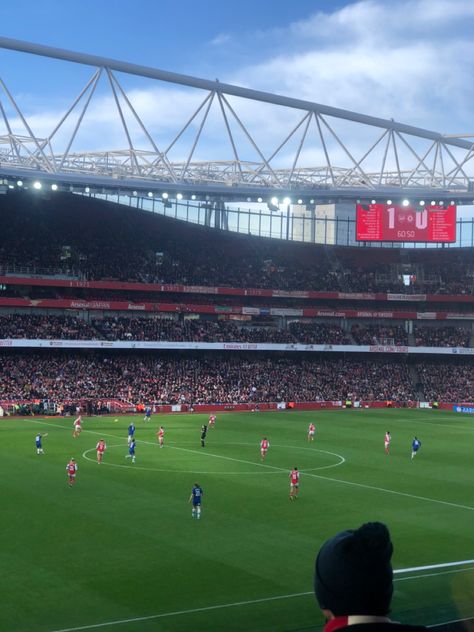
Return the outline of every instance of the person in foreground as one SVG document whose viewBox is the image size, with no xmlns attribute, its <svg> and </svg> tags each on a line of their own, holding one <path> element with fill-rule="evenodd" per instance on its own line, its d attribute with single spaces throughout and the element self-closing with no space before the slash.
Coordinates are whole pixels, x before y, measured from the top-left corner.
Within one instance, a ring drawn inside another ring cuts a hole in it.
<svg viewBox="0 0 474 632">
<path fill-rule="evenodd" d="M 388 529 L 382 522 L 364 523 L 359 529 L 343 531 L 326 541 L 322 546 L 317 556 L 315 565 L 314 586 L 316 598 L 327 620 L 324 630 L 328 632 L 350 629 L 351 632 L 386 632 L 421 631 L 427 629 L 422 626 L 414 626 L 392 622 L 388 617 L 393 591 L 393 573 L 391 562 L 393 547 Z"/>
</svg>

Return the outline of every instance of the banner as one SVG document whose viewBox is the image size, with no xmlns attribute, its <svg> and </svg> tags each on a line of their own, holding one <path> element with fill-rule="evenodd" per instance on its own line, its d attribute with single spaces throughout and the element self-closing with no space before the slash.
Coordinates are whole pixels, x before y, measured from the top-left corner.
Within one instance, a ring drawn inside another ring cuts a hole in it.
<svg viewBox="0 0 474 632">
<path fill-rule="evenodd" d="M 202 342 L 142 341 L 70 340 L 18 339 L 0 339 L 0 347 L 7 348 L 21 348 L 108 349 L 163 350 L 179 349 L 184 350 L 233 351 L 283 351 L 304 352 L 359 353 L 411 354 L 465 355 L 474 357 L 474 348 L 429 347 L 423 346 L 417 347 L 389 345 L 344 345 L 322 344 L 287 344 L 224 342 Z"/>
</svg>

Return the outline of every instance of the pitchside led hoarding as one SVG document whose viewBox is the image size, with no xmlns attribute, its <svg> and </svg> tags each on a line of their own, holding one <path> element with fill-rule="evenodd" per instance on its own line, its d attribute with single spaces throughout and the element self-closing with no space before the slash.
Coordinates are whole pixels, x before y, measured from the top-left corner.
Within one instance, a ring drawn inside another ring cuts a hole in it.
<svg viewBox="0 0 474 632">
<path fill-rule="evenodd" d="M 376 203 L 374 204 L 357 204 L 356 211 L 356 240 L 361 241 L 423 242 L 442 242 L 447 243 L 456 241 L 456 205 L 428 205 L 424 207 L 416 207 Z"/>
</svg>

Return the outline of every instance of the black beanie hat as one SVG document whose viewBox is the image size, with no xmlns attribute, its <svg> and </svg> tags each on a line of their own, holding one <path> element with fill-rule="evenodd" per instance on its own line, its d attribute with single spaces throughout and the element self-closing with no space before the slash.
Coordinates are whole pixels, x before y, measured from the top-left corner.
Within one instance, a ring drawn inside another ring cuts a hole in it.
<svg viewBox="0 0 474 632">
<path fill-rule="evenodd" d="M 315 593 L 321 608 L 330 610 L 335 616 L 350 615 L 372 615 L 385 616 L 388 612 L 393 591 L 391 559 L 393 548 L 388 529 L 384 524 L 377 522 L 363 524 L 359 529 L 343 531 L 325 542 L 321 548 L 316 559 L 314 583 Z"/>
</svg>

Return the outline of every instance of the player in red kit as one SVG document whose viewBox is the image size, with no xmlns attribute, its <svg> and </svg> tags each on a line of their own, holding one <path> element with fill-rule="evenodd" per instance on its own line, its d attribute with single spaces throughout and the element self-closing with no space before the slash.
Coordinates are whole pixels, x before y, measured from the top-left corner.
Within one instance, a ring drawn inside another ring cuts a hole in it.
<svg viewBox="0 0 474 632">
<path fill-rule="evenodd" d="M 160 428 L 158 432 L 157 433 L 156 432 L 160 447 L 161 448 L 165 447 L 164 446 L 164 436 L 165 432 L 163 426 L 160 426 Z"/>
<path fill-rule="evenodd" d="M 385 435 L 384 443 L 385 447 L 385 452 L 388 456 L 390 449 L 391 436 L 390 431 L 387 431 Z"/>
<path fill-rule="evenodd" d="M 297 467 L 293 467 L 295 468 L 290 472 L 289 476 L 290 478 L 290 500 L 294 500 L 297 498 L 299 487 L 299 472 Z"/>
<path fill-rule="evenodd" d="M 269 447 L 270 446 L 269 442 L 265 436 L 261 441 L 260 446 L 261 455 L 261 459 L 263 462 L 265 458 Z"/>
<path fill-rule="evenodd" d="M 76 473 L 78 468 L 74 458 L 71 458 L 66 467 L 66 470 L 68 478 L 68 484 L 71 488 L 74 485 L 75 481 Z"/>
<path fill-rule="evenodd" d="M 77 438 L 80 434 L 82 430 L 82 418 L 80 414 L 74 421 L 74 425 L 73 423 L 74 429 L 73 434 L 73 438 Z"/>
<path fill-rule="evenodd" d="M 312 421 L 309 425 L 308 430 L 308 442 L 314 441 L 315 430 L 315 426 L 313 422 Z"/>
<path fill-rule="evenodd" d="M 100 439 L 96 446 L 97 458 L 98 465 L 102 462 L 104 453 L 106 449 L 106 445 L 104 439 Z"/>
<path fill-rule="evenodd" d="M 216 420 L 216 416 L 215 414 L 211 414 L 209 418 L 208 427 L 213 427 L 215 424 Z"/>
</svg>

